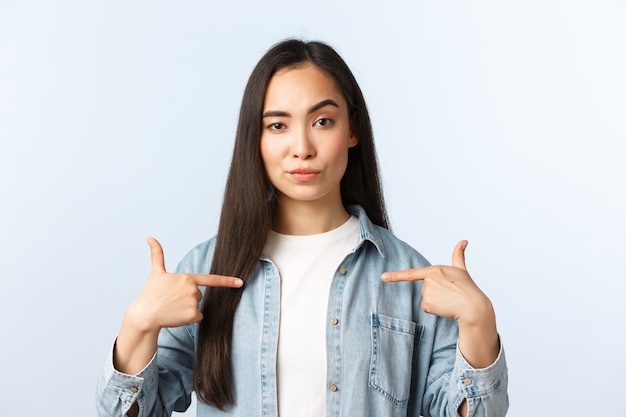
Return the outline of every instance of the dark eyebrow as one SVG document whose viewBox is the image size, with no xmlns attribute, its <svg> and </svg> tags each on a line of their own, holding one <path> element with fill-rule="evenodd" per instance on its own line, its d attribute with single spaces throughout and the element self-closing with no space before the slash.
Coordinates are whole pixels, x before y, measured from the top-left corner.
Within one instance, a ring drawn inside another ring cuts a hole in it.
<svg viewBox="0 0 626 417">
<path fill-rule="evenodd" d="M 310 114 L 324 107 L 330 105 L 339 108 L 339 106 L 334 100 L 330 99 L 326 99 L 316 104 L 310 108 L 308 113 Z"/>
<path fill-rule="evenodd" d="M 326 99 L 314 105 L 308 110 L 308 114 L 314 113 L 316 111 L 328 105 L 333 106 L 339 108 L 339 106 L 334 100 L 330 99 Z M 287 112 L 283 111 L 277 111 L 279 110 L 274 111 L 270 110 L 262 114 L 262 118 L 271 117 L 289 117 L 292 115 Z"/>
<path fill-rule="evenodd" d="M 290 115 L 289 113 L 282 111 L 268 111 L 262 114 L 263 119 L 264 118 L 269 117 L 289 117 Z"/>
</svg>

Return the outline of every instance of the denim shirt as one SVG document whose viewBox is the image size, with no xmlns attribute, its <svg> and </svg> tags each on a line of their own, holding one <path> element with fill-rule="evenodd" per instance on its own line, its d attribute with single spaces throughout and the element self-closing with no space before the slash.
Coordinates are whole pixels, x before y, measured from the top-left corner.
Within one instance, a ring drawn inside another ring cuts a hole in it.
<svg viewBox="0 0 626 417">
<path fill-rule="evenodd" d="M 383 272 L 427 266 L 428 262 L 416 251 L 386 230 L 371 223 L 362 208 L 353 205 L 349 210 L 359 218 L 360 226 L 357 244 L 338 267 L 332 280 L 327 311 L 326 346 L 326 417 L 458 416 L 458 408 L 465 398 L 469 404 L 469 416 L 504 416 L 508 407 L 506 362 L 502 348 L 495 362 L 486 369 L 473 369 L 457 350 L 458 329 L 456 321 L 425 313 L 421 308 L 421 282 L 384 282 L 379 278 Z M 252 277 L 247 281 L 243 296 L 235 314 L 232 347 L 235 405 L 222 411 L 199 402 L 196 409 L 199 417 L 235 416 L 239 417 L 278 416 L 276 366 L 280 311 L 280 277 L 270 258 L 262 257 Z M 97 408 L 100 416 L 123 416 L 136 400 L 140 406 L 139 416 L 170 416 L 173 411 L 184 411 L 191 403 L 193 365 L 197 324 L 161 329 L 157 352 L 148 365 L 137 375 L 126 375 L 114 370 L 111 351 L 97 385 Z M 178 272 L 209 274 L 214 246 L 213 239 L 196 246 L 178 265 Z"/>
</svg>

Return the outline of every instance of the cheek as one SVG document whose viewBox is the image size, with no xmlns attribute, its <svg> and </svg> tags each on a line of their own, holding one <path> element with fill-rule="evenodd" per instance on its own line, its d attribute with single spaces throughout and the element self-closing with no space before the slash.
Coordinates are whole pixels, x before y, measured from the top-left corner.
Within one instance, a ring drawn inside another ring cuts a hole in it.
<svg viewBox="0 0 626 417">
<path fill-rule="evenodd" d="M 264 140 L 263 136 L 260 141 L 260 152 L 262 160 L 267 170 L 268 164 L 272 162 L 273 156 L 273 150 L 268 140 Z"/>
<path fill-rule="evenodd" d="M 334 146 L 328 150 L 332 156 L 333 160 L 342 165 L 347 164 L 348 156 L 348 152 L 349 148 L 346 145 L 345 140 L 338 140 L 333 142 Z"/>
<path fill-rule="evenodd" d="M 282 164 L 282 154 L 277 142 L 269 140 L 263 140 L 263 137 L 260 142 L 260 152 L 265 172 L 272 185 L 276 186 L 275 182 L 279 177 L 282 170 L 281 168 Z"/>
</svg>

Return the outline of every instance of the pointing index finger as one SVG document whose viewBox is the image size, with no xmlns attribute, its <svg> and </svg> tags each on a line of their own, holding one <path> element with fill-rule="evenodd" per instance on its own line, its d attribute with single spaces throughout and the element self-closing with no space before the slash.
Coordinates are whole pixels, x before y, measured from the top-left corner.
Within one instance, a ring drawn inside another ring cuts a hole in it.
<svg viewBox="0 0 626 417">
<path fill-rule="evenodd" d="M 220 287 L 237 288 L 242 287 L 244 283 L 242 279 L 236 277 L 213 274 L 191 274 L 190 276 L 192 277 L 198 286 Z"/>
<path fill-rule="evenodd" d="M 381 275 L 381 279 L 384 281 L 413 281 L 422 280 L 426 277 L 425 268 L 416 268 L 412 269 L 400 271 L 386 272 Z"/>
</svg>

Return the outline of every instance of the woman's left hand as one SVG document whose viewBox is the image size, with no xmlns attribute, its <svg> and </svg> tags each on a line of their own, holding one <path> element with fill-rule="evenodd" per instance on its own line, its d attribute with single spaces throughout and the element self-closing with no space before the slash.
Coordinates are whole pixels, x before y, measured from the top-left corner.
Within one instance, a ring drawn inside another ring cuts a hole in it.
<svg viewBox="0 0 626 417">
<path fill-rule="evenodd" d="M 470 364 L 476 367 L 484 367 L 490 365 L 497 356 L 499 345 L 495 321 L 495 313 L 490 300 L 475 283 L 467 272 L 464 252 L 469 242 L 462 240 L 454 248 L 451 266 L 437 265 L 400 271 L 382 273 L 381 279 L 386 282 L 409 281 L 423 281 L 421 306 L 424 311 L 442 317 L 456 320 L 459 325 L 459 348 Z"/>
<path fill-rule="evenodd" d="M 472 323 L 481 320 L 481 316 L 488 314 L 491 307 L 489 300 L 471 278 L 466 269 L 464 252 L 468 242 L 464 240 L 458 243 L 454 249 L 452 257 L 452 266 L 437 265 L 394 272 L 385 272 L 382 276 L 383 282 L 423 280 L 422 299 L 422 308 L 425 312 L 452 319 L 462 322 Z"/>
</svg>

